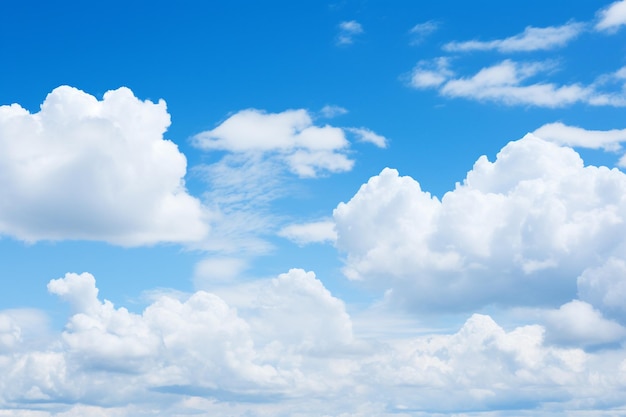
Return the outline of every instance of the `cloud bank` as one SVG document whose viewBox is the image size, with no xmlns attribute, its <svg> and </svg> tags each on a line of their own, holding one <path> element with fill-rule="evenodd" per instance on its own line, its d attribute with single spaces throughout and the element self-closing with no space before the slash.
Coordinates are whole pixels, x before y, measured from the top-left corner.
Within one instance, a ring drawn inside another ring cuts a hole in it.
<svg viewBox="0 0 626 417">
<path fill-rule="evenodd" d="M 577 346 L 551 345 L 546 338 L 546 328 L 538 324 L 525 325 L 506 330 L 488 315 L 473 314 L 454 332 L 387 340 L 360 339 L 342 301 L 333 296 L 312 273 L 294 269 L 275 278 L 255 283 L 255 297 L 237 305 L 205 290 L 183 296 L 160 294 L 139 314 L 100 299 L 93 275 L 70 273 L 47 284 L 50 292 L 66 300 L 73 309 L 63 332 L 44 346 L 32 346 L 26 317 L 0 311 L 0 405 L 5 415 L 69 416 L 90 415 L 142 416 L 195 414 L 244 416 L 395 415 L 428 415 L 474 409 L 475 415 L 494 407 L 514 409 L 516 415 L 549 414 L 556 401 L 572 412 L 600 407 L 607 410 L 623 405 L 622 393 L 626 379 L 626 354 L 623 350 L 587 352 Z M 592 309 L 579 302 L 554 312 L 571 320 Z"/>
</svg>

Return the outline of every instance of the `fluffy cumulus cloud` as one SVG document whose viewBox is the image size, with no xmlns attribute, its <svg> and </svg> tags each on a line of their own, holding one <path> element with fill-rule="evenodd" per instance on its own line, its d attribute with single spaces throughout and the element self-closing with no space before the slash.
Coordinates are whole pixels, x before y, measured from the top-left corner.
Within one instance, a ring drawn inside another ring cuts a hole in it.
<svg viewBox="0 0 626 417">
<path fill-rule="evenodd" d="M 27 241 L 73 239 L 101 240 L 122 245 L 152 244 L 163 241 L 178 242 L 200 240 L 207 232 L 204 210 L 199 201 L 188 194 L 185 188 L 186 159 L 173 142 L 162 137 L 171 121 L 164 102 L 139 101 L 127 87 L 107 92 L 101 100 L 75 88 L 63 86 L 52 91 L 44 101 L 39 112 L 31 113 L 17 104 L 0 106 L 0 233 Z"/>
<path fill-rule="evenodd" d="M 476 40 L 459 42 L 450 42 L 444 45 L 443 49 L 447 51 L 456 52 L 496 50 L 504 53 L 525 51 L 548 50 L 564 46 L 565 45 L 579 35 L 584 28 L 584 24 L 572 22 L 561 26 L 540 28 L 532 27 L 527 27 L 522 33 L 503 39 L 488 41 L 480 41 Z"/>
<path fill-rule="evenodd" d="M 626 224 L 626 175 L 619 170 L 585 165 L 580 157 L 573 149 L 556 145 L 529 134 L 523 139 L 506 144 L 492 163 L 484 156 L 479 158 L 463 182 L 439 199 L 422 190 L 418 182 L 409 177 L 401 177 L 396 170 L 387 169 L 369 180 L 348 203 L 339 204 L 334 213 L 338 248 L 347 253 L 345 272 L 348 277 L 391 289 L 395 298 L 416 309 L 426 310 L 447 309 L 470 309 L 498 302 L 504 305 L 548 305 L 556 307 L 577 297 L 577 277 L 603 265 L 606 260 L 626 256 L 625 228 Z"/>
<path fill-rule="evenodd" d="M 500 103 L 508 105 L 528 105 L 551 108 L 562 107 L 578 103 L 583 103 L 596 106 L 626 106 L 626 99 L 620 91 L 606 91 L 601 88 L 607 78 L 616 79 L 616 74 L 604 75 L 598 82 L 590 85 L 574 84 L 559 85 L 551 82 L 532 82 L 533 78 L 554 70 L 554 64 L 549 62 L 518 62 L 508 59 L 494 65 L 483 68 L 470 77 L 457 77 L 451 69 L 447 58 L 443 57 L 430 61 L 422 61 L 416 66 L 411 74 L 410 85 L 418 89 L 437 89 L 442 96 Z"/>
<path fill-rule="evenodd" d="M 516 409 L 516 415 L 549 414 L 558 401 L 562 409 L 584 412 L 591 409 L 618 409 L 624 405 L 622 392 L 626 384 L 626 351 L 586 351 L 577 346 L 549 344 L 544 325 L 534 324 L 505 329 L 488 315 L 472 314 L 459 328 L 450 332 L 390 339 L 359 339 L 343 302 L 332 295 L 312 272 L 294 269 L 275 278 L 255 283 L 254 297 L 244 303 L 231 302 L 213 293 L 201 291 L 183 296 L 160 294 L 139 314 L 100 299 L 94 277 L 87 273 L 73 274 L 49 282 L 48 290 L 70 303 L 73 311 L 62 333 L 43 346 L 31 346 L 20 334 L 24 320 L 5 319 L 11 314 L 0 311 L 0 409 L 0 415 L 73 416 L 86 415 L 143 416 L 152 415 L 313 416 L 326 415 L 359 416 L 424 415 L 496 408 Z M 582 318 L 595 310 L 579 301 L 554 312 L 555 316 L 571 308 Z M 607 322 L 595 317 L 596 321 L 579 323 L 567 322 L 576 336 L 584 326 Z"/>
<path fill-rule="evenodd" d="M 622 26 L 626 25 L 626 0 L 621 0 L 613 3 L 609 6 L 598 13 L 598 21 L 596 24 L 595 28 L 600 31 L 616 31 Z"/>
</svg>

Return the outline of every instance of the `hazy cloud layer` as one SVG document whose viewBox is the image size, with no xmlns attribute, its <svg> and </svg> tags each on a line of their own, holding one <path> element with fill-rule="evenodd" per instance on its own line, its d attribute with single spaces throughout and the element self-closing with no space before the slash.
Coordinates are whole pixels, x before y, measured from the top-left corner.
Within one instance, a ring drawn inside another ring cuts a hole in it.
<svg viewBox="0 0 626 417">
<path fill-rule="evenodd" d="M 476 40 L 457 42 L 450 42 L 444 45 L 443 49 L 450 52 L 458 52 L 479 51 L 496 50 L 503 53 L 518 52 L 527 52 L 541 50 L 549 50 L 564 46 L 569 42 L 579 35 L 584 28 L 584 24 L 572 22 L 561 26 L 540 28 L 528 26 L 522 33 L 503 39 L 488 41 L 480 41 Z"/>
<path fill-rule="evenodd" d="M 0 197 L 0 233 L 28 241 L 75 239 L 100 240 L 127 246 L 171 242 L 195 241 L 204 237 L 208 231 L 203 208 L 198 200 L 187 193 L 183 179 L 186 173 L 186 159 L 175 144 L 162 137 L 171 121 L 164 101 L 154 102 L 138 100 L 128 88 L 106 92 L 102 101 L 76 88 L 62 86 L 49 93 L 39 112 L 32 114 L 17 104 L 0 107 Z"/>
<path fill-rule="evenodd" d="M 285 227 L 279 231 L 279 235 L 295 242 L 298 244 L 303 245 L 310 243 L 334 242 L 337 239 L 334 222 L 330 220 L 323 220 L 321 221 L 298 224 L 292 224 Z"/>
</svg>

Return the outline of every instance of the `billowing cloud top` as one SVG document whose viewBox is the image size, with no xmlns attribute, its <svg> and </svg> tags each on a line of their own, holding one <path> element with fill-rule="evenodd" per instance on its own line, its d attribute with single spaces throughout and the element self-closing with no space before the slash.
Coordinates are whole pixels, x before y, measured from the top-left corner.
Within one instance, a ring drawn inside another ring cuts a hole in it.
<svg viewBox="0 0 626 417">
<path fill-rule="evenodd" d="M 409 177 L 400 177 L 397 171 L 388 168 L 369 180 L 349 202 L 340 204 L 334 212 L 338 247 L 347 253 L 346 273 L 348 277 L 376 283 L 395 290 L 394 295 L 414 308 L 429 310 L 443 308 L 447 310 L 474 308 L 497 302 L 507 305 L 558 305 L 574 298 L 577 292 L 577 278 L 590 269 L 599 268 L 614 258 L 621 259 L 626 253 L 626 175 L 619 170 L 584 165 L 582 159 L 573 149 L 556 145 L 529 134 L 522 139 L 505 145 L 492 163 L 485 156 L 479 158 L 465 180 L 440 200 L 421 190 L 419 183 Z M 590 279 L 581 278 L 584 284 Z"/>
<path fill-rule="evenodd" d="M 76 88 L 62 86 L 51 92 L 44 101 L 39 112 L 32 114 L 17 104 L 0 107 L 0 233 L 26 241 L 72 239 L 100 240 L 128 246 L 163 242 L 180 242 L 198 240 L 208 232 L 200 202 L 186 192 L 183 179 L 186 172 L 186 159 L 174 143 L 162 137 L 171 121 L 164 102 L 139 101 L 128 87 L 110 91 L 100 100 Z"/>
</svg>

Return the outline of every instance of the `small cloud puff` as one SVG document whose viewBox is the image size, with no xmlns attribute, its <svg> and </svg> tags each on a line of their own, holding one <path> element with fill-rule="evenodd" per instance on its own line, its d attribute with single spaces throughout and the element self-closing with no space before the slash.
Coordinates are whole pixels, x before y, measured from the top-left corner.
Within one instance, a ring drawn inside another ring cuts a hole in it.
<svg viewBox="0 0 626 417">
<path fill-rule="evenodd" d="M 431 20 L 426 22 L 420 23 L 413 26 L 409 32 L 411 36 L 410 45 L 418 45 L 424 41 L 426 37 L 427 37 L 438 30 L 439 26 L 437 22 Z"/>
<path fill-rule="evenodd" d="M 354 20 L 349 21 L 344 21 L 339 24 L 339 32 L 336 43 L 341 46 L 344 45 L 349 45 L 354 43 L 354 37 L 364 32 L 362 25 Z"/>
</svg>

